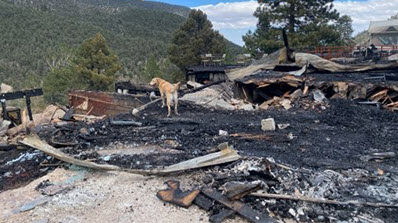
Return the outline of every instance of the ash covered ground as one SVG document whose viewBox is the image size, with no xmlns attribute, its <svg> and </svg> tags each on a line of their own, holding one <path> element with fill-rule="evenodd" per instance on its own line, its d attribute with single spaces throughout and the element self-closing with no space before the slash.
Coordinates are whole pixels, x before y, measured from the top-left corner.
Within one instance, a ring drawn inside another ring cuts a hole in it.
<svg viewBox="0 0 398 223">
<path fill-rule="evenodd" d="M 358 105 L 351 101 L 343 100 L 331 100 L 329 108 L 325 110 L 313 110 L 293 109 L 288 111 L 276 109 L 265 111 L 248 112 L 244 111 L 225 111 L 208 109 L 184 102 L 179 103 L 182 122 L 167 121 L 165 109 L 160 109 L 160 105 L 154 105 L 142 112 L 142 118 L 136 118 L 130 115 L 118 116 L 120 120 L 134 120 L 142 122 L 146 126 L 155 126 L 154 128 L 135 131 L 136 127 L 110 127 L 105 123 L 98 123 L 93 126 L 92 143 L 84 145 L 85 149 L 102 147 L 117 141 L 125 144 L 132 143 L 139 145 L 153 144 L 162 146 L 166 140 L 174 140 L 179 144 L 175 148 L 182 151 L 189 157 L 203 155 L 223 142 L 228 142 L 236 148 L 243 156 L 272 157 L 279 162 L 291 165 L 295 167 L 344 169 L 351 168 L 368 168 L 384 167 L 393 172 L 397 163 L 397 159 L 387 159 L 380 163 L 373 161 L 363 161 L 360 157 L 379 152 L 396 152 L 398 123 L 398 117 L 395 113 L 382 110 L 372 106 Z M 277 124 L 291 124 L 288 128 L 271 132 L 263 132 L 260 125 L 261 120 L 270 117 L 274 118 Z M 227 131 L 229 135 L 238 134 L 247 134 L 268 136 L 264 139 L 258 140 L 244 137 L 219 136 L 219 130 Z M 80 137 L 75 137 L 81 142 L 87 143 L 87 140 Z"/>
<path fill-rule="evenodd" d="M 288 111 L 279 109 L 272 109 L 264 111 L 229 111 L 209 109 L 186 102 L 180 102 L 179 109 L 181 116 L 166 117 L 166 108 L 161 109 L 159 104 L 152 105 L 140 113 L 140 117 L 127 114 L 118 116 L 113 120 L 131 120 L 142 122 L 143 126 L 113 126 L 108 119 L 92 124 L 76 122 L 65 125 L 41 127 L 38 135 L 51 144 L 71 144 L 72 146 L 63 146 L 58 149 L 79 159 L 91 159 L 99 163 L 106 163 L 129 168 L 141 168 L 148 169 L 170 165 L 189 159 L 207 154 L 215 149 L 220 143 L 227 142 L 235 147 L 242 156 L 261 158 L 271 158 L 280 163 L 301 171 L 279 171 L 276 178 L 264 180 L 264 171 L 255 171 L 239 180 L 250 181 L 258 180 L 267 181 L 268 192 L 291 194 L 297 189 L 303 193 L 324 198 L 340 200 L 355 199 L 365 201 L 394 203 L 398 202 L 397 191 L 398 180 L 396 167 L 398 162 L 397 157 L 381 160 L 367 160 L 362 158 L 378 152 L 397 152 L 397 143 L 398 117 L 395 113 L 365 105 L 360 105 L 348 100 L 329 100 L 329 105 L 306 110 L 297 106 Z M 266 208 L 281 218 L 292 217 L 288 210 L 292 209 L 305 215 L 296 217 L 298 221 L 332 222 L 337 220 L 353 222 L 365 219 L 380 219 L 386 222 L 397 222 L 398 218 L 395 209 L 376 208 L 365 208 L 311 204 L 300 202 L 279 200 L 271 204 L 264 203 L 263 199 L 248 197 L 244 201 L 260 211 Z M 11 162 L 3 156 L 0 161 L 1 189 L 8 189 L 27 182 L 47 173 L 52 168 L 39 166 L 41 162 L 56 163 L 52 158 L 32 150 L 33 155 L 22 157 L 26 152 L 13 152 L 14 159 L 25 159 L 27 165 L 21 165 L 17 162 Z M 231 176 L 227 169 L 242 165 L 247 161 L 230 165 L 223 165 L 215 169 L 208 169 L 211 178 L 222 180 L 200 182 L 216 188 L 225 183 L 225 175 Z M 162 148 L 154 153 L 105 155 L 100 152 L 121 146 L 136 148 L 155 146 Z M 271 132 L 261 131 L 261 120 L 270 117 L 274 118 L 277 124 L 289 124 L 289 127 Z M 219 136 L 219 130 L 228 131 L 228 136 Z M 16 174 L 16 170 L 26 172 L 23 178 Z"/>
<path fill-rule="evenodd" d="M 143 123 L 143 127 L 127 126 L 111 126 L 107 120 L 89 125 L 84 123 L 72 123 L 65 126 L 49 126 L 40 130 L 39 135 L 51 144 L 53 140 L 59 142 L 77 144 L 59 149 L 80 159 L 97 158 L 97 162 L 105 162 L 130 168 L 150 168 L 174 164 L 187 159 L 207 154 L 209 150 L 216 148 L 220 143 L 227 142 L 235 147 L 241 155 L 261 157 L 272 157 L 278 162 L 299 168 L 336 169 L 361 168 L 374 171 L 381 167 L 391 172 L 397 172 L 396 167 L 398 163 L 397 158 L 387 159 L 382 162 L 361 160 L 361 157 L 378 152 L 397 152 L 398 139 L 397 135 L 398 125 L 398 117 L 395 113 L 379 109 L 373 106 L 359 105 L 347 100 L 330 100 L 327 109 L 306 110 L 299 108 L 294 108 L 288 111 L 280 109 L 272 109 L 264 111 L 229 111 L 209 109 L 186 102 L 180 102 L 179 108 L 181 116 L 175 116 L 171 119 L 166 118 L 167 110 L 160 108 L 160 104 L 152 105 L 142 112 L 140 118 L 127 114 L 118 116 L 114 120 L 135 120 Z M 179 150 L 179 153 L 160 152 L 156 154 L 115 155 L 105 161 L 95 152 L 116 143 L 126 145 L 140 146 L 145 145 L 159 145 L 164 148 L 170 147 L 170 140 L 173 144 L 172 149 Z M 261 120 L 270 117 L 274 118 L 277 124 L 291 124 L 285 129 L 278 129 L 274 132 L 265 132 L 261 130 Z M 22 151 L 3 154 L 0 165 L 3 175 L 13 167 L 11 159 L 18 159 Z M 244 137 L 219 136 L 219 130 L 227 131 L 229 135 L 238 134 L 261 135 L 263 139 L 252 139 Z M 40 163 L 50 158 L 43 155 L 32 160 Z M 87 130 L 83 135 L 81 131 L 82 127 Z M 173 118 L 182 119 L 177 123 Z M 44 171 L 49 168 L 40 168 Z"/>
</svg>

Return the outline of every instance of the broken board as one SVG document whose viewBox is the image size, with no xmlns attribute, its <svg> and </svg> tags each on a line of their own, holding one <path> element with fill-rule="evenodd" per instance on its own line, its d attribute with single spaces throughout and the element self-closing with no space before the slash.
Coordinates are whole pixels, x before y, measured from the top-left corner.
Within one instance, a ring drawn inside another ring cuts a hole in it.
<svg viewBox="0 0 398 223">
<path fill-rule="evenodd" d="M 209 188 L 202 190 L 202 193 L 209 197 L 209 198 L 213 199 L 231 209 L 235 211 L 250 222 L 255 223 L 260 223 L 277 222 L 269 216 L 265 214 L 254 211 L 252 208 L 245 204 L 239 201 L 232 201 L 230 200 L 225 196 L 213 189 Z"/>
</svg>

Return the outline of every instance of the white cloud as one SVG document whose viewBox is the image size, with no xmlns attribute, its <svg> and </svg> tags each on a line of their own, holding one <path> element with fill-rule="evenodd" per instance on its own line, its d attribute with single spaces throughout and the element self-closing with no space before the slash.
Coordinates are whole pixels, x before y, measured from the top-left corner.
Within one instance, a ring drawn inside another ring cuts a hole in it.
<svg viewBox="0 0 398 223">
<path fill-rule="evenodd" d="M 353 20 L 353 27 L 356 33 L 364 30 L 368 29 L 370 21 L 380 20 L 384 20 L 398 13 L 398 0 L 369 0 L 367 1 L 358 1 L 336 2 L 334 4 L 335 8 L 342 14 L 349 15 Z"/>
<path fill-rule="evenodd" d="M 238 29 L 255 27 L 257 20 L 253 15 L 258 5 L 257 1 L 241 1 L 243 2 L 221 3 L 214 5 L 205 5 L 194 8 L 200 9 L 206 13 L 213 24 L 215 29 L 221 30 L 222 29 Z M 335 1 L 334 6 L 341 14 L 345 14 L 351 16 L 353 20 L 353 24 L 355 32 L 359 32 L 367 29 L 371 20 L 383 20 L 389 18 L 390 16 L 398 13 L 398 0 L 369 0 L 367 1 Z"/>
<path fill-rule="evenodd" d="M 205 12 L 210 20 L 211 20 L 215 29 L 237 29 L 253 27 L 257 24 L 257 18 L 254 17 L 253 14 L 258 6 L 257 1 L 245 1 L 243 2 L 225 3 L 221 3 L 214 5 L 205 5 L 193 8 L 195 9 L 199 9 Z"/>
</svg>

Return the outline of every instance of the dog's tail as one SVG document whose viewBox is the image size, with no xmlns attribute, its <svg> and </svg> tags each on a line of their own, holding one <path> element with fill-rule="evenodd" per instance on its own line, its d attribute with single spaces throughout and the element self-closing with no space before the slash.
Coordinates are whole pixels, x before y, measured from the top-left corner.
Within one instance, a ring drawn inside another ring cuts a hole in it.
<svg viewBox="0 0 398 223">
<path fill-rule="evenodd" d="M 179 90 L 180 86 L 181 86 L 181 82 L 179 82 L 173 85 L 174 86 L 174 90 L 173 88 L 172 92 L 173 93 Z"/>
</svg>

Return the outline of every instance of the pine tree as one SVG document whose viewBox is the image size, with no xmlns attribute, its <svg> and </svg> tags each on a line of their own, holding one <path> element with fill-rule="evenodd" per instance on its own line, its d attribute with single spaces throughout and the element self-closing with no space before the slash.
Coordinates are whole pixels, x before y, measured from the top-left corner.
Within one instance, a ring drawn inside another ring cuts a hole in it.
<svg viewBox="0 0 398 223">
<path fill-rule="evenodd" d="M 200 64 L 201 60 L 201 55 L 210 53 L 213 54 L 222 54 L 225 52 L 226 44 L 222 35 L 217 31 L 213 30 L 211 22 L 207 18 L 206 14 L 199 10 L 191 10 L 187 21 L 181 25 L 180 29 L 175 32 L 171 45 L 169 48 L 169 59 L 182 70 L 184 70 L 186 66 Z"/>
<path fill-rule="evenodd" d="M 345 45 L 349 45 L 353 44 L 353 40 L 352 35 L 353 34 L 352 21 L 351 17 L 344 15 L 345 16 L 341 16 L 337 21 L 336 25 L 338 33 L 341 35 L 340 38 L 343 44 Z"/>
<path fill-rule="evenodd" d="M 185 73 L 183 72 L 174 64 L 173 64 L 167 57 L 160 62 L 160 68 L 162 75 L 164 79 L 169 81 L 173 83 L 180 81 L 184 81 L 185 79 Z"/>
<path fill-rule="evenodd" d="M 391 15 L 390 20 L 393 20 L 398 19 L 398 14 L 392 16 Z"/>
<path fill-rule="evenodd" d="M 59 55 L 67 55 L 63 50 L 66 50 L 68 56 L 67 58 L 62 58 L 62 63 L 52 67 L 52 68 L 47 74 L 44 80 L 43 87 L 45 95 L 44 96 L 46 101 L 53 103 L 57 102 L 65 104 L 67 101 L 67 94 L 68 90 L 110 90 L 114 85 L 117 73 L 121 68 L 118 57 L 107 45 L 104 38 L 101 34 L 98 34 L 94 37 L 86 40 L 75 50 L 67 50 L 63 48 L 60 49 Z M 70 52 L 75 52 L 75 55 L 69 56 Z"/>
<path fill-rule="evenodd" d="M 343 45 L 348 43 L 351 38 L 352 30 L 351 26 L 352 20 L 347 16 L 340 17 L 339 13 L 333 8 L 333 0 L 276 0 L 272 1 L 264 0 L 258 0 L 260 5 L 254 14 L 259 19 L 256 31 L 247 33 L 243 38 L 247 50 L 253 54 L 264 53 L 270 53 L 283 46 L 282 33 L 282 28 L 288 31 L 289 42 L 292 47 L 297 48 L 313 48 L 318 46 L 337 45 Z"/>
<path fill-rule="evenodd" d="M 146 82 L 150 81 L 152 78 L 157 77 L 163 78 L 160 68 L 156 61 L 155 57 L 152 54 L 147 61 L 145 67 L 145 76 Z"/>
<path fill-rule="evenodd" d="M 112 51 L 106 43 L 105 38 L 100 34 L 96 34 L 94 38 L 85 40 L 79 47 L 77 51 L 76 57 L 73 62 L 75 65 L 75 69 L 77 73 L 79 78 L 82 82 L 86 84 L 88 90 L 108 90 L 112 88 L 118 71 L 121 69 L 118 56 Z"/>
</svg>

